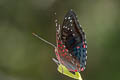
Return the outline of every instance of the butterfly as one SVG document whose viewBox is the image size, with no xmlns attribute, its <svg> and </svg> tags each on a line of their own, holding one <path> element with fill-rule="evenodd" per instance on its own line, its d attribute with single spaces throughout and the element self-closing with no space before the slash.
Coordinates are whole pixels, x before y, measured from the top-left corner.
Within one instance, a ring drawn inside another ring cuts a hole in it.
<svg viewBox="0 0 120 80">
<path fill-rule="evenodd" d="M 38 34 L 33 33 L 33 35 L 34 35 L 42 40 L 47 43 L 51 45 L 55 48 L 55 52 L 56 56 L 57 59 L 53 58 L 53 60 L 58 66 L 58 71 L 63 74 L 76 79 L 82 80 L 80 73 L 80 72 L 84 71 L 86 67 L 87 53 L 87 46 L 86 37 L 84 32 L 80 24 L 79 23 L 79 22 L 75 13 L 73 10 L 69 10 L 71 11 L 68 11 L 64 18 L 62 26 L 59 23 L 58 25 L 58 21 L 57 19 L 55 20 L 56 26 L 56 46 L 42 38 L 37 35 Z"/>
</svg>

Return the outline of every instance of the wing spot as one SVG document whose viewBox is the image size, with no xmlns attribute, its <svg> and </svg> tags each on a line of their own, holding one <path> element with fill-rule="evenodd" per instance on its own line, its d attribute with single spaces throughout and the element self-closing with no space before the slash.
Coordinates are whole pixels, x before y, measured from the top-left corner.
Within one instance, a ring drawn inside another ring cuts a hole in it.
<svg viewBox="0 0 120 80">
<path fill-rule="evenodd" d="M 60 47 L 60 45 L 57 46 Z"/>
<path fill-rule="evenodd" d="M 65 40 L 66 40 L 66 37 L 61 37 Z M 64 47 L 65 47 L 65 46 L 64 45 Z"/>
<path fill-rule="evenodd" d="M 73 26 L 73 24 L 70 25 Z"/>
<path fill-rule="evenodd" d="M 53 14 L 56 15 L 56 12 Z"/>
<path fill-rule="evenodd" d="M 60 24 L 58 25 L 59 27 L 59 31 L 60 29 Z"/>
<path fill-rule="evenodd" d="M 65 26 L 62 27 L 65 28 Z"/>
<path fill-rule="evenodd" d="M 56 31 L 59 33 L 59 30 Z"/>
<path fill-rule="evenodd" d="M 68 49 L 65 49 L 66 52 L 68 52 Z"/>
<path fill-rule="evenodd" d="M 69 20 L 71 17 L 68 17 Z"/>
<path fill-rule="evenodd" d="M 69 27 L 68 30 L 70 29 Z"/>
<path fill-rule="evenodd" d="M 71 60 L 72 64 L 74 64 L 74 61 Z"/>
<path fill-rule="evenodd" d="M 62 45 L 62 47 L 65 47 L 65 45 Z"/>
<path fill-rule="evenodd" d="M 76 72 L 77 72 L 77 69 L 73 70 Z"/>
<path fill-rule="evenodd" d="M 58 48 L 58 52 L 61 53 L 61 52 Z"/>
<path fill-rule="evenodd" d="M 81 46 L 77 46 L 77 49 L 81 48 L 79 47 Z"/>
<path fill-rule="evenodd" d="M 67 17 L 64 18 L 67 19 Z"/>
<path fill-rule="evenodd" d="M 57 22 L 56 24 L 56 28 L 58 26 Z"/>
<path fill-rule="evenodd" d="M 67 26 L 64 27 L 67 28 Z"/>
<path fill-rule="evenodd" d="M 62 47 L 59 48 L 62 49 Z"/>
<path fill-rule="evenodd" d="M 82 66 L 81 71 L 84 71 L 84 68 Z"/>
<path fill-rule="evenodd" d="M 72 20 L 69 21 L 72 22 Z"/>
<path fill-rule="evenodd" d="M 85 34 L 85 38 L 86 40 L 86 36 Z"/>
<path fill-rule="evenodd" d="M 55 23 L 56 22 L 59 20 L 55 19 Z"/>
<path fill-rule="evenodd" d="M 84 33 L 84 28 L 83 31 Z"/>
<path fill-rule="evenodd" d="M 85 60 L 85 64 L 86 66 L 86 62 Z"/>
<path fill-rule="evenodd" d="M 87 60 L 87 55 L 86 58 Z"/>
<path fill-rule="evenodd" d="M 74 32 L 72 35 L 75 36 Z"/>
<path fill-rule="evenodd" d="M 66 51 L 64 54 L 67 55 Z"/>
<path fill-rule="evenodd" d="M 61 51 L 64 52 L 64 49 Z"/>
<path fill-rule="evenodd" d="M 61 54 L 61 56 L 65 56 L 65 54 Z"/>
<path fill-rule="evenodd" d="M 87 55 L 87 51 L 86 49 L 86 53 Z"/>
<path fill-rule="evenodd" d="M 86 48 L 85 44 L 84 43 L 83 48 Z"/>
<path fill-rule="evenodd" d="M 85 71 L 85 66 L 84 69 Z"/>
</svg>

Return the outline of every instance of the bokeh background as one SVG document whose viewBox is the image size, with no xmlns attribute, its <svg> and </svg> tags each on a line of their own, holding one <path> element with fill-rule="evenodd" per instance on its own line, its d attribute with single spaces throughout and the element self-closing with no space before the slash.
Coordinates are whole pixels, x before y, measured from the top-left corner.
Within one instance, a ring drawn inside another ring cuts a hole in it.
<svg viewBox="0 0 120 80">
<path fill-rule="evenodd" d="M 71 9 L 73 9 L 78 16 L 79 21 L 87 35 L 88 51 L 88 57 L 86 70 L 83 72 L 81 74 L 84 80 L 119 80 L 120 78 L 120 47 L 119 43 L 120 39 L 120 1 L 118 0 L 0 0 L 0 80 L 74 80 L 70 78 L 61 74 L 57 71 L 57 65 L 52 61 L 52 57 L 55 57 L 54 50 L 54 48 L 33 36 L 33 35 L 30 33 L 35 32 L 47 40 L 55 44 L 55 25 L 54 20 L 55 16 L 53 15 L 55 11 L 56 12 L 61 25 L 65 14 Z"/>
</svg>

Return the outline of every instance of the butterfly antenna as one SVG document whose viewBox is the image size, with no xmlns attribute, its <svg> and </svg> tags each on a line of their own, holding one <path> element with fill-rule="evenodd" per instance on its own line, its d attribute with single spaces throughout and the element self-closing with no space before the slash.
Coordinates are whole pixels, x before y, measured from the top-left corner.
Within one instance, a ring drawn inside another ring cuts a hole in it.
<svg viewBox="0 0 120 80">
<path fill-rule="evenodd" d="M 32 33 L 33 35 L 41 40 L 55 48 L 56 48 L 56 46 L 48 41 L 46 40 L 34 33 Z"/>
</svg>

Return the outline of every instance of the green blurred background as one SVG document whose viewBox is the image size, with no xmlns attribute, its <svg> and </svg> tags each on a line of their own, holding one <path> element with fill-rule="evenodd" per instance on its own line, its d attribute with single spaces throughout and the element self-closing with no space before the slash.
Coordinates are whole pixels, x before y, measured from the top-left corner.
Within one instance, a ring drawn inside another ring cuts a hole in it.
<svg viewBox="0 0 120 80">
<path fill-rule="evenodd" d="M 54 48 L 53 48 L 35 37 L 30 33 L 35 32 L 37 33 L 42 37 L 51 42 L 55 44 L 55 25 L 54 20 L 55 16 L 53 15 L 55 11 L 56 12 L 61 25 L 65 14 L 71 9 L 75 11 L 78 16 L 78 18 L 85 31 L 87 36 L 88 50 L 88 57 L 86 70 L 83 72 L 81 74 L 84 79 L 85 80 L 119 80 L 120 78 L 120 57 L 119 59 L 120 53 L 120 47 L 119 43 L 120 39 L 120 1 L 118 0 L 0 0 L 0 80 L 74 80 L 61 74 L 57 71 L 57 65 L 52 61 L 52 57 L 55 57 Z"/>
</svg>

